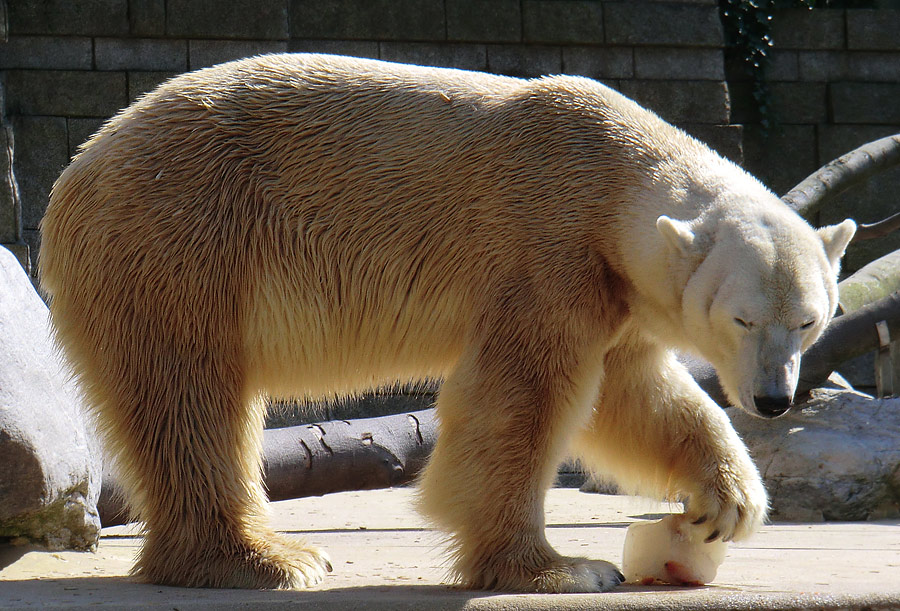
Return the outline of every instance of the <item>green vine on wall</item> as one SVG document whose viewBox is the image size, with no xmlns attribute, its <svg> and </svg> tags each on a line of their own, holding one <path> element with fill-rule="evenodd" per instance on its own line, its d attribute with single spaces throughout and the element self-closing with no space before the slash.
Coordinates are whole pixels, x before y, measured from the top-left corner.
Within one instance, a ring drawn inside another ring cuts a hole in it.
<svg viewBox="0 0 900 611">
<path fill-rule="evenodd" d="M 772 46 L 771 22 L 774 17 L 772 8 L 764 5 L 774 4 L 765 0 L 749 2 L 738 0 L 720 0 L 720 8 L 727 44 L 736 57 L 742 70 L 749 76 L 752 84 L 751 92 L 760 125 L 764 131 L 768 130 L 770 122 L 769 100 L 770 94 L 766 79 L 766 70 L 768 66 L 769 50 Z"/>
<path fill-rule="evenodd" d="M 770 53 L 777 41 L 773 39 L 772 30 L 777 10 L 791 8 L 806 8 L 810 10 L 818 8 L 869 8 L 876 4 L 875 0 L 719 0 L 719 7 L 729 52 L 734 56 L 744 74 L 750 80 L 753 106 L 757 114 L 757 122 L 765 135 L 773 125 L 776 119 L 772 109 L 771 92 L 766 79 L 766 72 L 770 62 Z"/>
</svg>

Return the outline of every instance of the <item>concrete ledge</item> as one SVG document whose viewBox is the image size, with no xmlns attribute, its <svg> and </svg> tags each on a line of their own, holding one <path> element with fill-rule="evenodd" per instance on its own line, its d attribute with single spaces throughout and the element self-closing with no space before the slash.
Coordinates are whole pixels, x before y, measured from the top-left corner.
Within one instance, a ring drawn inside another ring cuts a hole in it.
<svg viewBox="0 0 900 611">
<path fill-rule="evenodd" d="M 273 504 L 274 526 L 293 536 L 300 536 L 328 551 L 335 569 L 324 583 L 309 591 L 252 591 L 169 588 L 135 583 L 126 576 L 140 540 L 134 527 L 105 528 L 98 553 L 49 553 L 6 548 L 7 561 L 0 559 L 0 595 L 0 609 L 73 609 L 165 607 L 186 610 L 227 609 L 333 609 L 374 611 L 400 609 L 509 610 L 562 609 L 900 609 L 900 521 L 769 525 L 748 542 L 732 545 L 713 585 L 705 587 L 624 586 L 606 594 L 524 595 L 463 591 L 445 584 L 446 564 L 439 538 L 412 509 L 410 488 L 337 494 Z M 547 499 L 547 537 L 563 554 L 592 556 L 620 563 L 626 528 L 633 520 L 653 517 L 674 507 L 639 499 L 581 493 L 574 489 L 553 489 Z"/>
</svg>

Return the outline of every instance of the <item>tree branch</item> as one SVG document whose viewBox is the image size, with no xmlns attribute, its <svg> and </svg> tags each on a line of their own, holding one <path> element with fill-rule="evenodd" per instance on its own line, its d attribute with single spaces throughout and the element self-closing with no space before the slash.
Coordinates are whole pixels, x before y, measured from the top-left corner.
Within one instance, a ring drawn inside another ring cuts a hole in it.
<svg viewBox="0 0 900 611">
<path fill-rule="evenodd" d="M 867 179 L 876 173 L 900 163 L 900 134 L 895 134 L 866 144 L 830 162 L 805 179 L 781 198 L 785 203 L 803 217 L 809 218 L 827 201 L 850 187 Z"/>
<path fill-rule="evenodd" d="M 866 265 L 846 279 L 839 283 L 839 299 L 840 311 L 845 314 L 849 313 L 867 304 L 872 303 L 895 292 L 900 290 L 900 249 L 873 261 Z"/>
<path fill-rule="evenodd" d="M 882 237 L 900 229 L 900 213 L 896 213 L 880 221 L 869 224 L 858 224 L 856 233 L 854 235 L 852 242 L 877 238 Z"/>
</svg>

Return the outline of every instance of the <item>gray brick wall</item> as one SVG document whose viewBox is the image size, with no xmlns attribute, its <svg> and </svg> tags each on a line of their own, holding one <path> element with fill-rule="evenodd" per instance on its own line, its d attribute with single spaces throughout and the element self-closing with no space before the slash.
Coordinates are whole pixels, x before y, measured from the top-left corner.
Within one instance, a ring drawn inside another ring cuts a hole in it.
<svg viewBox="0 0 900 611">
<path fill-rule="evenodd" d="M 7 2 L 10 34 L 14 36 L 32 34 L 59 36 L 70 35 L 95 36 L 122 36 L 129 35 L 128 0 L 42 0 L 37 2 L 23 1 Z"/>
<path fill-rule="evenodd" d="M 605 42 L 612 44 L 638 45 L 699 46 L 721 47 L 723 40 L 723 32 L 716 3 L 688 4 L 676 2 L 639 2 L 610 2 L 605 5 Z"/>
<path fill-rule="evenodd" d="M 822 9 L 813 11 L 802 8 L 782 10 L 778 13 L 773 23 L 773 36 L 778 49 L 845 49 L 845 10 Z"/>
<path fill-rule="evenodd" d="M 125 72 L 78 71 L 60 70 L 11 70 L 6 72 L 7 101 L 7 113 L 12 116 L 50 115 L 59 117 L 72 116 L 91 116 L 108 117 L 127 104 L 127 80 Z"/>
<path fill-rule="evenodd" d="M 521 2 L 517 0 L 495 0 L 478 3 L 467 0 L 445 0 L 446 18 L 446 36 L 449 41 L 484 42 L 520 42 L 522 38 L 522 23 Z"/>
<path fill-rule="evenodd" d="M 283 40 L 289 38 L 289 0 L 165 0 L 165 31 L 167 36 L 178 38 L 269 39 Z"/>
<path fill-rule="evenodd" d="M 639 79 L 694 80 L 706 80 L 723 81 L 725 77 L 723 55 L 722 48 L 691 48 L 661 47 L 638 47 L 634 49 L 634 76 Z"/>
<path fill-rule="evenodd" d="M 601 80 L 614 79 L 628 79 L 634 77 L 634 49 L 629 47 L 568 46 L 563 48 L 563 69 L 565 73 L 579 75 Z"/>
<path fill-rule="evenodd" d="M 524 42 L 565 44 L 576 43 L 591 43 L 604 40 L 603 19 L 603 5 L 599 2 L 580 0 L 523 0 L 522 5 L 522 20 L 523 38 Z"/>
<path fill-rule="evenodd" d="M 846 19 L 847 45 L 849 49 L 858 50 L 900 50 L 900 8 L 889 10 L 856 10 L 847 12 Z"/>
<path fill-rule="evenodd" d="M 237 59 L 260 54 L 288 52 L 288 41 L 264 40 L 189 40 L 188 45 L 188 68 L 194 70 Z"/>
<path fill-rule="evenodd" d="M 88 37 L 77 37 L 29 36 L 13 36 L 5 43 L 0 43 L 0 51 L 3 61 L 3 69 L 44 69 L 48 68 L 74 70 L 91 70 L 93 66 L 93 55 L 92 39 Z"/>
<path fill-rule="evenodd" d="M 443 0 L 334 0 L 327 2 L 316 0 L 297 0 L 292 3 L 290 14 L 291 36 L 297 38 L 404 40 L 418 40 L 422 41 L 441 40 L 446 39 L 446 24 Z"/>
<path fill-rule="evenodd" d="M 729 98 L 725 83 L 721 81 L 694 80 L 688 81 L 664 80 L 623 80 L 620 89 L 625 94 L 646 107 L 654 109 L 667 121 L 677 124 L 687 123 L 720 124 L 727 124 L 729 113 Z"/>
<path fill-rule="evenodd" d="M 166 0 L 130 0 L 128 4 L 129 12 L 129 33 L 134 36 L 147 37 L 160 37 L 166 35 Z"/>
<path fill-rule="evenodd" d="M 124 71 L 131 70 L 154 71 L 173 71 L 182 72 L 188 70 L 188 40 L 175 40 L 136 38 L 121 39 L 117 38 L 96 38 L 94 42 L 94 65 L 97 71 Z"/>
<path fill-rule="evenodd" d="M 81 0 L 8 1 L 8 42 L 0 43 L 0 76 L 5 87 L 5 111 L 16 133 L 14 168 L 20 181 L 23 226 L 18 232 L 37 253 L 39 223 L 52 182 L 83 141 L 119 109 L 175 74 L 250 55 L 275 52 L 322 52 L 493 72 L 525 77 L 559 73 L 579 74 L 597 79 L 629 95 L 758 174 L 777 191 L 787 189 L 825 161 L 845 135 L 847 146 L 870 134 L 897 131 L 900 88 L 900 10 L 787 10 L 777 15 L 774 25 L 776 44 L 769 73 L 779 125 L 767 140 L 740 125 L 751 118 L 749 84 L 740 80 L 725 59 L 723 32 L 715 0 Z M 0 241 L 9 239 L 9 220 L 0 201 Z"/>
<path fill-rule="evenodd" d="M 488 70 L 487 46 L 467 43 L 433 43 L 411 42 L 382 42 L 373 53 L 359 53 L 363 55 L 377 56 L 384 60 L 405 63 L 412 63 L 440 67 L 449 67 L 469 70 L 484 71 Z"/>
</svg>

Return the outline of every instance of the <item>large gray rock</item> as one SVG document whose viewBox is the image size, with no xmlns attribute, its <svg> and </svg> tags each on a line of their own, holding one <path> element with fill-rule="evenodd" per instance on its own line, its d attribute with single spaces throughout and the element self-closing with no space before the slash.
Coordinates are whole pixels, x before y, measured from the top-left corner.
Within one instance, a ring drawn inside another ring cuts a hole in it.
<svg viewBox="0 0 900 611">
<path fill-rule="evenodd" d="M 762 473 L 771 499 L 772 519 L 778 521 L 864 520 L 900 516 L 900 399 L 877 400 L 852 390 L 816 390 L 811 402 L 792 410 L 785 416 L 776 420 L 763 420 L 732 409 L 732 422 L 747 445 Z"/>
<path fill-rule="evenodd" d="M 82 404 L 76 386 L 69 380 L 51 339 L 48 311 L 15 257 L 7 249 L 0 247 L 0 403 L 0 541 L 7 539 L 17 544 L 32 543 L 52 549 L 93 549 L 98 541 L 100 524 L 96 508 L 101 482 L 100 452 L 81 414 Z"/>
</svg>

